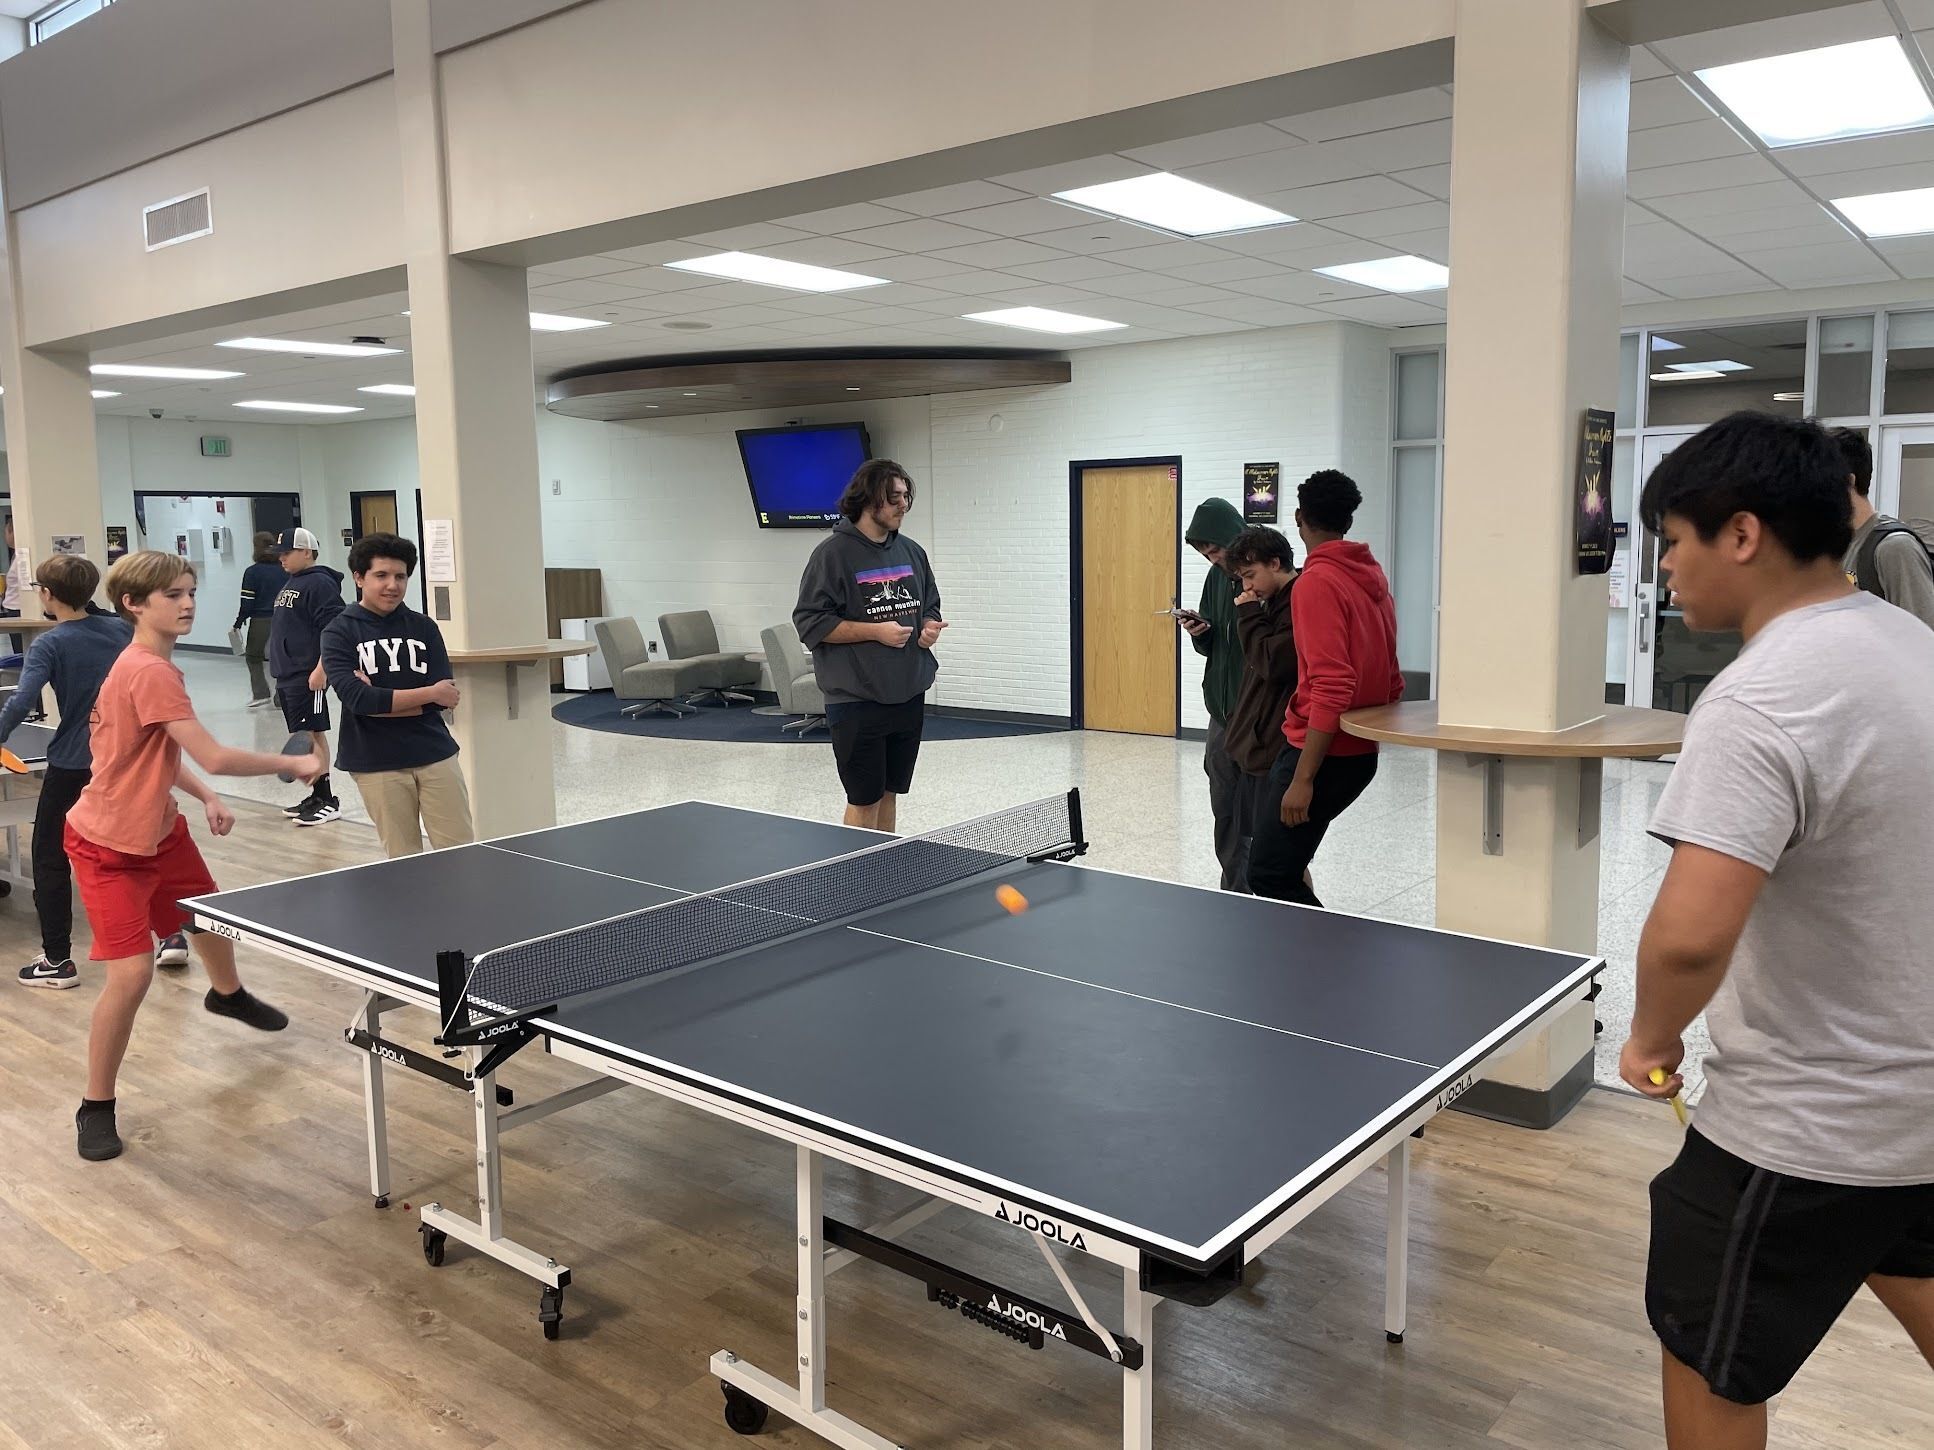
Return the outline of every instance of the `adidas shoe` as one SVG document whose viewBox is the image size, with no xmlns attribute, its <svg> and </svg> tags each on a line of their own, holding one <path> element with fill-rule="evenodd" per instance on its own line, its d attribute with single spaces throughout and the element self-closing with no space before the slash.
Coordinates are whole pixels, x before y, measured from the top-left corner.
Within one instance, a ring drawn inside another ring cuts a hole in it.
<svg viewBox="0 0 1934 1450">
<path fill-rule="evenodd" d="M 294 816 L 294 823 L 300 827 L 316 826 L 335 819 L 340 815 L 340 803 L 334 796 L 315 799 L 305 804 L 304 808 Z"/>
<path fill-rule="evenodd" d="M 296 803 L 281 808 L 283 815 L 290 817 L 297 817 L 311 806 L 317 798 L 313 789 L 310 793 Z"/>
<path fill-rule="evenodd" d="M 73 988 L 78 982 L 78 971 L 71 959 L 65 959 L 58 963 L 50 962 L 44 953 L 19 970 L 18 979 L 22 986 L 57 989 Z"/>
</svg>

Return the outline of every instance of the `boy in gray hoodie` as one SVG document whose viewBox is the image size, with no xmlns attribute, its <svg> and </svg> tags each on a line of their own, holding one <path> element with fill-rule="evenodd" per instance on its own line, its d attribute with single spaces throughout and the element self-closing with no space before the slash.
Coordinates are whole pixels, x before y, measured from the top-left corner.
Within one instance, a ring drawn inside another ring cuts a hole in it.
<svg viewBox="0 0 1934 1450">
<path fill-rule="evenodd" d="M 818 683 L 826 698 L 828 728 L 847 801 L 845 824 L 892 832 L 897 826 L 897 797 L 910 789 L 923 731 L 925 694 L 938 672 L 932 649 L 944 627 L 938 589 L 925 550 L 899 532 L 916 491 L 904 468 L 889 459 L 872 459 L 858 468 L 839 501 L 840 522 L 813 552 L 803 573 L 793 620 L 802 642 L 812 651 Z"/>
</svg>

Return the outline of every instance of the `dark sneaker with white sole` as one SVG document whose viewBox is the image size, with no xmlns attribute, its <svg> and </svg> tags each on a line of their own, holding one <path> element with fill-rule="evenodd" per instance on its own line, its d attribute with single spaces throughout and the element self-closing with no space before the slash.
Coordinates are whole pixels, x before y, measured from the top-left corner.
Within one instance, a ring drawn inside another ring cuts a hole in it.
<svg viewBox="0 0 1934 1450">
<path fill-rule="evenodd" d="M 104 1105 L 83 1104 L 76 1114 L 76 1121 L 79 1157 L 89 1161 L 102 1161 L 118 1157 L 124 1148 L 117 1130 L 114 1105 L 110 1102 Z"/>
<path fill-rule="evenodd" d="M 22 986 L 58 989 L 72 988 L 78 984 L 78 971 L 71 959 L 65 959 L 57 963 L 50 962 L 44 953 L 19 970 L 18 979 Z"/>
<path fill-rule="evenodd" d="M 211 988 L 205 996 L 204 1004 L 209 1013 L 235 1019 L 259 1030 L 269 1032 L 282 1031 L 287 1025 L 289 1019 L 285 1013 L 255 997 L 245 987 L 230 995 L 224 995 Z"/>
<path fill-rule="evenodd" d="M 308 802 L 301 811 L 294 816 L 294 822 L 299 827 L 316 826 L 336 819 L 340 814 L 340 804 L 338 799 L 333 797 L 323 797 Z"/>
<path fill-rule="evenodd" d="M 281 808 L 282 814 L 289 817 L 296 817 L 309 808 L 317 800 L 313 790 L 309 794 L 296 803 Z"/>
<path fill-rule="evenodd" d="M 177 932 L 166 937 L 160 942 L 156 954 L 156 965 L 162 969 L 177 970 L 186 968 L 190 959 L 190 952 L 185 933 Z"/>
</svg>

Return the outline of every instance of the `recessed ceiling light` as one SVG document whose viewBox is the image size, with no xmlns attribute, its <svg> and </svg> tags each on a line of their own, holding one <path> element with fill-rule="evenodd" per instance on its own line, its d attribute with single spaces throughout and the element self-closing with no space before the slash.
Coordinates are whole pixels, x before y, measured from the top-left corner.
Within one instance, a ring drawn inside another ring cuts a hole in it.
<svg viewBox="0 0 1934 1450">
<path fill-rule="evenodd" d="M 1722 378 L 1726 374 L 1715 371 L 1705 370 L 1703 371 L 1669 371 L 1650 374 L 1651 380 L 1657 382 L 1668 382 L 1692 380 L 1708 380 Z"/>
<path fill-rule="evenodd" d="M 1934 187 L 1833 199 L 1831 204 L 1850 220 L 1863 234 L 1871 238 L 1897 237 L 1934 232 Z"/>
<path fill-rule="evenodd" d="M 964 319 L 1004 326 L 1060 334 L 1076 334 L 1118 329 L 1127 326 L 1117 322 L 1043 308 L 1030 306 L 1001 309 L 962 315 Z"/>
<path fill-rule="evenodd" d="M 1388 292 L 1409 292 L 1441 289 L 1448 286 L 1450 276 L 1447 266 L 1416 256 L 1406 255 L 1397 257 L 1318 268 L 1318 273 L 1358 285 Z"/>
<path fill-rule="evenodd" d="M 861 388 L 856 386 L 848 386 L 845 390 L 849 392 L 856 392 L 861 391 Z"/>
<path fill-rule="evenodd" d="M 264 400 L 248 400 L 235 402 L 233 407 L 264 411 L 275 411 L 308 414 L 344 414 L 362 412 L 362 408 L 354 406 L 329 404 Z"/>
<path fill-rule="evenodd" d="M 1650 345 L 1653 351 L 1682 350 L 1684 345 L 1663 336 L 1653 335 Z"/>
<path fill-rule="evenodd" d="M 1666 366 L 1673 371 L 1701 371 L 1715 373 L 1739 372 L 1752 370 L 1750 365 L 1731 360 L 1717 360 L 1713 361 L 1671 363 Z"/>
<path fill-rule="evenodd" d="M 90 366 L 90 373 L 99 376 L 144 378 L 187 381 L 231 379 L 246 376 L 243 372 L 212 369 L 131 364 L 95 364 Z"/>
<path fill-rule="evenodd" d="M 1934 124 L 1934 105 L 1897 38 L 1889 36 L 1699 70 L 1696 76 L 1769 146 L 1777 147 L 1884 133 Z"/>
<path fill-rule="evenodd" d="M 412 384 L 387 383 L 360 387 L 358 391 L 374 394 L 398 396 L 415 396 L 416 390 Z"/>
<path fill-rule="evenodd" d="M 532 312 L 529 316 L 531 330 L 541 332 L 568 332 L 611 326 L 610 322 L 599 319 L 591 319 L 562 315 Z"/>
<path fill-rule="evenodd" d="M 114 398 L 122 396 L 120 392 L 116 391 L 95 389 L 91 391 L 91 398 L 98 400 Z"/>
<path fill-rule="evenodd" d="M 885 284 L 887 279 L 836 269 L 793 262 L 742 252 L 731 251 L 665 264 L 672 269 L 793 290 L 820 293 L 835 292 Z"/>
<path fill-rule="evenodd" d="M 1167 172 L 1158 172 L 1114 182 L 1054 193 L 1055 200 L 1188 236 L 1203 236 L 1291 224 L 1298 218 Z"/>
<path fill-rule="evenodd" d="M 1804 400 L 1804 392 L 1776 392 L 1772 394 L 1774 401 L 1787 402 L 1800 402 Z"/>
<path fill-rule="evenodd" d="M 402 349 L 379 345 L 309 341 L 298 339 L 246 337 L 218 342 L 216 346 L 234 349 L 334 357 L 366 357 L 397 353 Z"/>
</svg>

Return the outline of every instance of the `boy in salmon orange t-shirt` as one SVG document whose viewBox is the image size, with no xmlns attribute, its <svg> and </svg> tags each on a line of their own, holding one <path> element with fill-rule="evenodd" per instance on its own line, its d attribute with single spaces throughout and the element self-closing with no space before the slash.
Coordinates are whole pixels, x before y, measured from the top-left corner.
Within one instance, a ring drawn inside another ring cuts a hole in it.
<svg viewBox="0 0 1934 1450">
<path fill-rule="evenodd" d="M 66 818 L 65 841 L 93 933 L 91 959 L 105 964 L 106 978 L 90 1022 L 87 1092 L 76 1115 L 79 1155 L 89 1160 L 111 1159 L 123 1151 L 115 1120 L 115 1080 L 155 967 L 151 934 L 166 938 L 184 927 L 179 900 L 217 890 L 174 800 L 177 787 L 202 802 L 211 832 L 225 836 L 236 819 L 210 787 L 186 767 L 183 751 L 211 775 L 271 775 L 285 770 L 306 781 L 328 770 L 325 754 L 294 758 L 219 745 L 196 718 L 171 651 L 193 626 L 197 575 L 176 555 L 146 551 L 125 556 L 108 572 L 107 591 L 116 610 L 135 627 L 135 637 L 107 673 L 91 716 L 93 777 Z M 286 1027 L 287 1015 L 247 993 L 237 975 L 232 944 L 219 936 L 196 934 L 195 945 L 212 985 L 203 1003 L 208 1011 L 269 1032 Z"/>
</svg>

